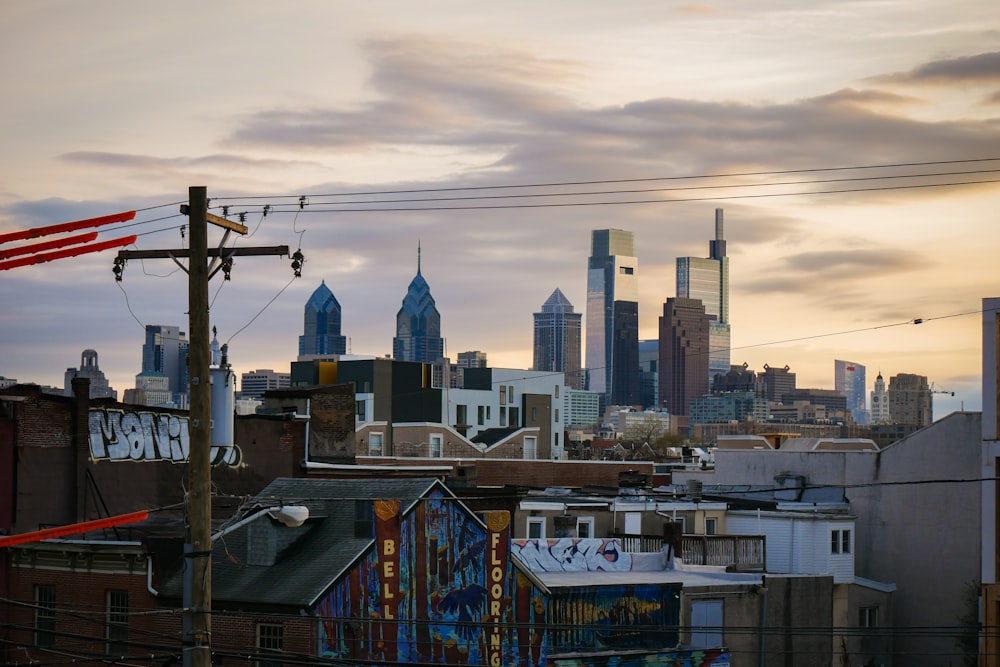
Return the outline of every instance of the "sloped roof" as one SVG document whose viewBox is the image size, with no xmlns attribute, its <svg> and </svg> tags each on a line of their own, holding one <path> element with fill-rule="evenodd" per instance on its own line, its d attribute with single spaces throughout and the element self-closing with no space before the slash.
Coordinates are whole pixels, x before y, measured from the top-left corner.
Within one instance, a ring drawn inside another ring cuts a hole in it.
<svg viewBox="0 0 1000 667">
<path fill-rule="evenodd" d="M 448 492 L 439 481 L 434 478 L 349 480 L 278 478 L 261 491 L 250 505 L 250 516 L 260 508 L 296 505 L 309 507 L 310 518 L 300 527 L 286 527 L 264 512 L 213 537 L 212 560 L 212 597 L 218 603 L 251 603 L 305 607 L 310 605 L 375 543 L 372 537 L 354 537 L 355 500 L 399 500 L 403 514 L 436 487 Z M 250 559 L 251 527 L 268 525 L 260 522 L 267 522 L 274 530 L 277 557 L 271 565 L 254 565 Z M 178 571 L 170 574 L 161 587 L 161 594 L 170 597 L 181 597 L 183 573 Z"/>
</svg>

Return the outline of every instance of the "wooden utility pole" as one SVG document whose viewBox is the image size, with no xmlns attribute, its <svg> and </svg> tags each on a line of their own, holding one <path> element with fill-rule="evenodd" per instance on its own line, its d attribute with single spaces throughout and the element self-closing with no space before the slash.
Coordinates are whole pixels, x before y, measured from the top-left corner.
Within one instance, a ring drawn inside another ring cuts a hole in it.
<svg viewBox="0 0 1000 667">
<path fill-rule="evenodd" d="M 188 359 L 190 404 L 188 425 L 189 433 L 188 482 L 185 503 L 187 519 L 187 538 L 185 548 L 186 567 L 190 575 L 190 583 L 185 583 L 185 606 L 184 667 L 211 667 L 211 614 L 212 604 L 211 555 L 212 547 L 211 458 L 211 397 L 208 281 L 215 273 L 208 265 L 209 256 L 223 260 L 223 267 L 236 255 L 289 255 L 288 246 L 249 248 L 222 248 L 230 232 L 248 233 L 245 226 L 208 213 L 207 189 L 203 186 L 191 186 L 189 190 L 189 204 L 180 209 L 189 216 L 190 239 L 188 249 L 140 251 L 119 251 L 114 271 L 120 281 L 122 266 L 129 259 L 169 258 L 178 263 L 177 257 L 188 257 L 189 354 Z M 219 249 L 208 249 L 208 222 L 228 230 Z M 294 266 L 296 277 L 301 267 L 301 255 L 297 251 Z"/>
</svg>

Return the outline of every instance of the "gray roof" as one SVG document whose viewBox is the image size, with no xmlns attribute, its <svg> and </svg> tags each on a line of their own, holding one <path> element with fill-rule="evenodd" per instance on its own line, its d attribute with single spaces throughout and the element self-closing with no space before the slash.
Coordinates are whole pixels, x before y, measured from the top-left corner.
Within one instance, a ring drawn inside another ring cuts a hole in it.
<svg viewBox="0 0 1000 667">
<path fill-rule="evenodd" d="M 350 480 L 278 478 L 261 491 L 248 506 L 243 516 L 213 537 L 212 562 L 212 595 L 214 603 L 251 603 L 305 607 L 310 605 L 332 585 L 375 543 L 372 537 L 355 537 L 355 500 L 399 500 L 403 514 L 436 486 L 447 493 L 447 488 L 434 478 Z M 309 508 L 309 517 L 301 527 L 287 527 L 260 509 L 303 504 Z M 161 587 L 162 594 L 169 597 L 181 597 L 183 577 L 182 570 L 170 574 Z"/>
</svg>

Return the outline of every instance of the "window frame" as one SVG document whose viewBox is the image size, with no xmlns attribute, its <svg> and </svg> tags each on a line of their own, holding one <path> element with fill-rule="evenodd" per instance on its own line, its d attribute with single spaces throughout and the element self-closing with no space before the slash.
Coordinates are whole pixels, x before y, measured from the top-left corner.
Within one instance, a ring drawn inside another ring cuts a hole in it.
<svg viewBox="0 0 1000 667">
<path fill-rule="evenodd" d="M 54 585 L 44 584 L 36 584 L 34 588 L 35 611 L 34 626 L 34 637 L 36 646 L 44 648 L 51 648 L 55 646 L 56 605 L 56 589 Z"/>
<path fill-rule="evenodd" d="M 526 537 L 529 539 L 546 539 L 545 532 L 546 534 L 546 521 L 545 517 L 526 517 Z M 538 535 L 532 538 L 532 526 L 538 527 Z"/>
<path fill-rule="evenodd" d="M 852 552 L 852 542 L 851 529 L 831 529 L 830 551 L 831 555 L 850 555 Z"/>
<path fill-rule="evenodd" d="M 865 628 L 879 628 L 879 606 L 869 606 L 862 606 L 858 608 L 858 627 Z"/>
<path fill-rule="evenodd" d="M 256 667 L 282 667 L 283 662 L 277 654 L 284 653 L 284 648 L 283 625 L 279 623 L 269 623 L 264 622 L 257 623 L 256 632 L 256 648 L 259 654 L 266 654 L 275 653 L 274 659 L 260 658 L 256 661 Z M 264 630 L 275 632 L 270 636 L 265 636 Z M 277 644 L 267 646 L 264 644 Z"/>
<path fill-rule="evenodd" d="M 105 631 L 106 649 L 108 655 L 128 656 L 128 633 L 129 619 L 128 612 L 129 608 L 128 591 L 123 589 L 108 589 L 105 593 L 106 627 Z"/>
<path fill-rule="evenodd" d="M 705 535 L 718 535 L 718 517 L 709 517 L 705 516 Z"/>
<path fill-rule="evenodd" d="M 439 433 L 432 434 L 429 434 L 429 456 L 432 458 L 439 458 L 443 457 L 443 449 L 444 441 L 443 434 Z"/>
<path fill-rule="evenodd" d="M 369 432 L 368 437 L 368 456 L 384 456 L 384 432 Z M 377 441 L 377 450 L 376 447 L 376 439 Z"/>
<path fill-rule="evenodd" d="M 577 517 L 576 532 L 578 538 L 583 539 L 595 538 L 595 518 L 592 516 L 584 516 L 582 517 Z M 581 527 L 586 527 L 585 532 L 588 534 L 581 534 Z"/>
</svg>

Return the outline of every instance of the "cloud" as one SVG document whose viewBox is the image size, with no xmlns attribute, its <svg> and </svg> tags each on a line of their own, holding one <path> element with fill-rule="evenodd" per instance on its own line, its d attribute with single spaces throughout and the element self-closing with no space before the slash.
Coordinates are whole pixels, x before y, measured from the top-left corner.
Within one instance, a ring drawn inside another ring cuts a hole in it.
<svg viewBox="0 0 1000 667">
<path fill-rule="evenodd" d="M 961 84 L 994 84 L 1000 82 L 1000 52 L 989 52 L 968 56 L 958 57 L 927 62 L 908 71 L 876 76 L 868 80 L 883 83 L 889 83 L 946 86 Z"/>
<path fill-rule="evenodd" d="M 63 154 L 60 158 L 67 161 L 99 166 L 128 169 L 151 170 L 205 168 L 222 170 L 238 168 L 260 168 L 275 169 L 293 166 L 319 166 L 318 162 L 312 161 L 251 158 L 244 156 L 229 154 L 213 154 L 195 157 L 166 157 L 93 151 L 76 151 Z"/>
</svg>

